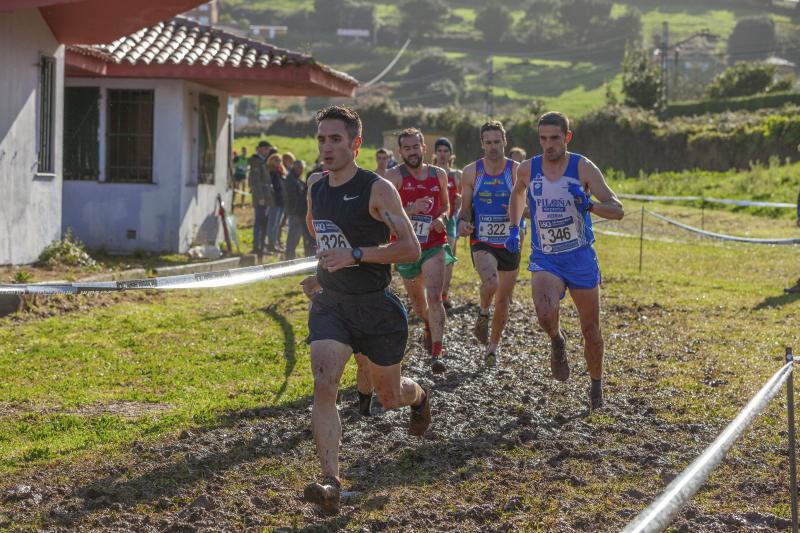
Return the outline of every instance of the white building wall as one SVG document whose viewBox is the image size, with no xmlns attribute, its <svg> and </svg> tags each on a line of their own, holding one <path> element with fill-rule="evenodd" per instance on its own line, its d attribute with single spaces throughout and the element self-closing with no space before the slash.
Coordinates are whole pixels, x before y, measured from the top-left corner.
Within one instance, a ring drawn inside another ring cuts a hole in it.
<svg viewBox="0 0 800 533">
<path fill-rule="evenodd" d="M 71 228 L 74 234 L 90 248 L 103 250 L 113 253 L 130 253 L 138 251 L 161 252 L 178 252 L 179 199 L 185 173 L 180 155 L 184 149 L 180 132 L 183 123 L 182 82 L 178 80 L 68 78 L 65 83 L 68 87 L 87 86 L 100 87 L 100 125 L 99 132 L 100 176 L 98 181 L 83 181 L 65 180 L 63 188 L 63 229 Z M 154 89 L 153 164 L 153 183 L 129 183 L 105 182 L 106 123 L 107 89 Z M 135 238 L 128 237 L 130 231 L 135 231 Z"/>
<path fill-rule="evenodd" d="M 63 227 L 71 229 L 89 248 L 102 249 L 112 253 L 130 253 L 138 251 L 161 252 L 184 252 L 196 241 L 220 242 L 223 233 L 215 215 L 216 195 L 220 193 L 228 206 L 230 198 L 227 185 L 227 94 L 179 80 L 68 78 L 65 83 L 70 87 L 85 86 L 100 87 L 100 129 L 99 133 L 100 176 L 98 181 L 64 181 Z M 105 155 L 106 89 L 154 89 L 154 121 L 153 184 L 105 182 Z M 199 92 L 218 96 L 220 103 L 215 183 L 197 184 L 198 108 Z M 128 238 L 131 230 L 136 231 L 136 239 Z"/>
<path fill-rule="evenodd" d="M 45 246 L 61 237 L 61 213 L 63 73 L 64 47 L 57 42 L 37 9 L 0 13 L 0 264 L 23 264 L 35 261 Z M 37 173 L 37 163 L 39 62 L 42 55 L 56 57 L 54 136 L 54 173 L 46 175 Z"/>
</svg>

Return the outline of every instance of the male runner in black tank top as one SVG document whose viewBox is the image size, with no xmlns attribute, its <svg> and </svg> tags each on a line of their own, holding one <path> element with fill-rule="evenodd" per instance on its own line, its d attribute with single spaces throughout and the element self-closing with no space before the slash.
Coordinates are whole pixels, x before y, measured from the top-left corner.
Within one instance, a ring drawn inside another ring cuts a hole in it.
<svg viewBox="0 0 800 533">
<path fill-rule="evenodd" d="M 319 151 L 326 171 L 309 176 L 307 225 L 317 241 L 319 263 L 316 276 L 304 280 L 303 289 L 313 299 L 309 317 L 309 338 L 314 384 L 314 401 L 312 413 L 312 428 L 324 479 L 307 486 L 304 492 L 305 499 L 321 506 L 324 512 L 335 513 L 339 510 L 340 490 L 338 455 L 341 433 L 341 423 L 336 405 L 338 387 L 346 363 L 354 352 L 363 354 L 370 379 L 384 409 L 411 406 L 409 434 L 421 436 L 430 424 L 430 405 L 427 392 L 412 380 L 401 376 L 401 361 L 405 351 L 408 332 L 407 315 L 401 302 L 388 287 L 391 277 L 390 264 L 416 261 L 420 255 L 420 246 L 394 186 L 376 174 L 358 167 L 354 160 L 361 143 L 361 120 L 355 112 L 345 107 L 332 106 L 317 113 Z M 390 230 L 398 237 L 389 244 Z"/>
</svg>

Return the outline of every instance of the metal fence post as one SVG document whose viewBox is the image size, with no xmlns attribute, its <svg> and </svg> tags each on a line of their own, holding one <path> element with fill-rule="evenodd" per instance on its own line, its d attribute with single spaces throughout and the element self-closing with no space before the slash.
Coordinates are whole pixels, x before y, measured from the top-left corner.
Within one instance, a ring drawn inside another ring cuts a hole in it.
<svg viewBox="0 0 800 533">
<path fill-rule="evenodd" d="M 787 390 L 788 439 L 789 447 L 790 485 L 791 507 L 792 533 L 798 533 L 798 514 L 797 499 L 798 495 L 797 486 L 796 459 L 795 424 L 794 405 L 793 382 L 793 370 L 789 375 L 786 382 Z M 793 362 L 793 355 L 791 347 L 786 347 L 786 362 Z"/>
<path fill-rule="evenodd" d="M 641 210 L 640 234 L 640 246 L 639 269 L 640 274 L 642 270 L 643 248 L 643 241 L 644 221 L 645 209 L 643 204 Z"/>
</svg>

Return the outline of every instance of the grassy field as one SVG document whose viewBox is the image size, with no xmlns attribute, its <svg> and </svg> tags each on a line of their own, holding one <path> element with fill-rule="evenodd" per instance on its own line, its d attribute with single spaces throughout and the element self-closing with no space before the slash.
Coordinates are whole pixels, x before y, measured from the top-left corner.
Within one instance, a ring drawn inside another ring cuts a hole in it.
<svg viewBox="0 0 800 533">
<path fill-rule="evenodd" d="M 93 461 L 124 461 L 129 444 L 173 438 L 178 432 L 214 429 L 229 415 L 253 409 L 307 404 L 312 390 L 307 347 L 303 342 L 308 305 L 298 288 L 299 277 L 223 290 L 170 292 L 104 307 L 91 306 L 93 296 L 79 296 L 89 304 L 83 310 L 45 319 L 3 319 L 0 331 L 0 470 L 8 480 L 58 463 L 60 469 Z M 701 446 L 714 428 L 729 420 L 779 364 L 784 345 L 799 341 L 796 330 L 800 300 L 781 294 L 781 288 L 798 275 L 795 249 L 648 240 L 644 273 L 637 272 L 638 240 L 600 234 L 597 247 L 604 270 L 604 301 L 608 356 L 608 385 L 611 397 L 644 394 L 656 408 L 652 415 L 678 427 L 709 423 L 691 449 Z M 622 504 L 617 495 L 635 489 L 653 493 L 663 482 L 631 472 L 611 482 L 584 461 L 566 461 L 560 468 L 584 481 L 576 485 L 529 474 L 527 521 L 556 529 L 565 515 L 549 496 L 533 497 L 541 490 L 556 491 L 558 501 L 583 502 L 581 513 L 601 514 Z M 783 455 L 764 446 L 779 444 L 784 415 L 777 402 L 758 422 L 695 502 L 702 512 L 739 509 L 743 503 L 727 483 L 751 460 L 759 464 L 749 479 L 775 483 Z M 404 482 L 381 489 L 390 504 L 376 508 L 364 503 L 357 506 L 348 519 L 352 527 L 391 517 L 412 490 L 429 499 L 449 489 L 410 462 L 395 464 Z M 257 476 L 290 484 L 292 492 L 315 467 L 309 454 L 300 472 L 272 461 L 256 470 Z M 514 444 L 496 451 L 491 463 L 546 460 L 540 448 Z M 504 481 L 485 463 L 483 476 L 461 483 L 461 493 L 481 501 L 481 494 Z M 475 274 L 465 261 L 456 270 L 454 297 L 460 302 L 475 302 Z M 607 438 L 621 439 L 619 413 L 593 416 L 580 423 L 591 434 L 613 429 Z M 298 509 L 268 518 L 273 527 L 321 522 Z M 789 509 L 779 500 L 763 495 L 746 506 L 785 517 Z M 517 293 L 520 309 L 530 308 L 523 275 Z M 690 458 L 683 454 L 664 456 L 678 467 Z M 354 365 L 348 365 L 342 386 L 353 385 Z M 725 386 L 715 388 L 702 384 L 702 379 L 724 380 Z M 515 395 L 508 405 L 523 410 L 530 408 Z M 521 343 L 530 332 L 515 329 L 511 338 Z M 570 328 L 576 327 L 573 313 L 564 315 Z M 625 441 L 627 449 L 646 444 Z"/>
</svg>

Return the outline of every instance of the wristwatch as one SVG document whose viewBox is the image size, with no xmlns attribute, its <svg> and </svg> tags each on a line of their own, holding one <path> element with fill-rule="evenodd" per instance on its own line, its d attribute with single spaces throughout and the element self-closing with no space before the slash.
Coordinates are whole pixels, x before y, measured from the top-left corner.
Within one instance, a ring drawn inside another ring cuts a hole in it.
<svg viewBox="0 0 800 533">
<path fill-rule="evenodd" d="M 590 201 L 588 204 L 587 211 L 588 212 L 592 213 L 595 205 L 595 204 Z"/>
<path fill-rule="evenodd" d="M 357 247 L 356 247 L 352 249 L 351 254 L 354 260 L 356 265 L 360 265 L 363 255 L 361 248 Z"/>
</svg>

